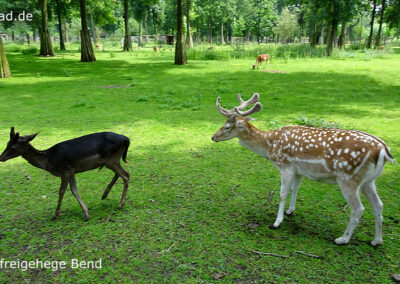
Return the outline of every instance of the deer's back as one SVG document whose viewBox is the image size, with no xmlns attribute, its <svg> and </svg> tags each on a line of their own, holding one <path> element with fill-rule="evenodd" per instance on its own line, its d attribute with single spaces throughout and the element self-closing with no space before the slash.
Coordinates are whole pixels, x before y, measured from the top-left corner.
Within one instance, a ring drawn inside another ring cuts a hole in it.
<svg viewBox="0 0 400 284">
<path fill-rule="evenodd" d="M 124 150 L 129 146 L 129 139 L 128 137 L 111 132 L 101 132 L 87 135 L 59 143 L 55 145 L 46 151 L 49 156 L 48 170 L 53 173 L 55 173 L 69 169 L 76 173 L 94 169 L 103 166 L 107 160 L 118 154 L 121 155 Z M 119 160 L 120 156 L 116 158 Z"/>
</svg>

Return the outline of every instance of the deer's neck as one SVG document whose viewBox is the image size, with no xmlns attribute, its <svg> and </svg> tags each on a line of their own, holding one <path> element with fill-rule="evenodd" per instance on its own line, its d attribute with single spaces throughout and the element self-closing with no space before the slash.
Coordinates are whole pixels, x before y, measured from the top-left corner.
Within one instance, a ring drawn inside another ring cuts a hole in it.
<svg viewBox="0 0 400 284">
<path fill-rule="evenodd" d="M 35 149 L 32 145 L 28 144 L 28 145 L 22 156 L 25 159 L 32 165 L 42 169 L 46 169 L 48 158 L 46 154 L 46 151 L 42 151 Z"/>
<path fill-rule="evenodd" d="M 260 130 L 248 123 L 248 128 L 244 131 L 241 132 L 238 136 L 240 145 L 244 146 L 255 153 L 260 155 L 269 159 L 270 157 L 271 133 L 269 132 Z"/>
</svg>

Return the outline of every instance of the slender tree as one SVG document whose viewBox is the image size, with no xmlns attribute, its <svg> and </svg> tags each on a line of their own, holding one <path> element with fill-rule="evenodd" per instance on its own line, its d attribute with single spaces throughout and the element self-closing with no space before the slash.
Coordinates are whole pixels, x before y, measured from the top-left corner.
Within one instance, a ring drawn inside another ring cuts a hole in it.
<svg viewBox="0 0 400 284">
<path fill-rule="evenodd" d="M 367 43 L 367 48 L 371 48 L 372 46 L 373 30 L 374 21 L 376 12 L 376 0 L 374 0 L 373 3 L 373 7 L 371 16 L 370 27 L 370 32 Z"/>
<path fill-rule="evenodd" d="M 3 47 L 3 43 L 1 35 L 0 36 L 0 78 L 6 78 L 11 76 L 11 74 L 5 51 Z"/>
<path fill-rule="evenodd" d="M 129 4 L 128 0 L 124 0 L 124 22 L 125 26 L 124 41 L 123 51 L 128 51 L 132 50 L 132 44 L 129 31 Z"/>
<path fill-rule="evenodd" d="M 63 31 L 62 18 L 62 9 L 60 0 L 57 0 L 56 3 L 56 10 L 58 22 L 59 33 L 60 43 L 60 50 L 66 50 L 64 39 Z"/>
<path fill-rule="evenodd" d="M 80 7 L 81 25 L 81 29 L 80 33 L 81 37 L 81 62 L 91 62 L 96 61 L 95 55 L 93 49 L 93 48 L 87 23 L 86 2 L 86 0 L 80 0 Z"/>
<path fill-rule="evenodd" d="M 177 36 L 175 52 L 175 64 L 178 65 L 183 65 L 187 64 L 185 42 L 183 30 L 183 0 L 177 0 Z"/>
<path fill-rule="evenodd" d="M 341 32 L 339 36 L 338 42 L 338 46 L 341 50 L 345 45 L 346 41 L 346 36 L 347 22 L 344 20 L 343 19 L 341 26 Z"/>
<path fill-rule="evenodd" d="M 54 52 L 50 36 L 48 29 L 48 17 L 47 0 L 41 0 L 41 13 L 42 21 L 40 31 L 40 55 L 43 56 L 54 56 Z"/>
<path fill-rule="evenodd" d="M 191 4 L 191 0 L 186 0 L 186 18 L 187 34 L 186 41 L 187 39 L 187 44 L 188 48 L 193 48 L 193 41 L 191 31 L 190 18 Z"/>
<path fill-rule="evenodd" d="M 380 42 L 381 38 L 382 27 L 384 16 L 384 14 L 386 6 L 386 0 L 382 0 L 382 4 L 380 13 L 379 26 L 378 31 L 375 42 L 375 47 L 377 50 L 380 46 Z"/>
<path fill-rule="evenodd" d="M 89 7 L 89 11 L 91 27 L 92 35 L 93 42 L 96 44 L 97 42 L 97 35 L 94 21 L 93 14 L 93 10 L 90 4 Z"/>
</svg>

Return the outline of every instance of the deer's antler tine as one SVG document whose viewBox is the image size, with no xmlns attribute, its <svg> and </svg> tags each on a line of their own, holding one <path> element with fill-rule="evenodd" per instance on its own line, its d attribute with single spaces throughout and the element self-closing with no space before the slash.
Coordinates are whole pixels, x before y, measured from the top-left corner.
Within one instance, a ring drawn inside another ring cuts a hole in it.
<svg viewBox="0 0 400 284">
<path fill-rule="evenodd" d="M 262 104 L 259 102 L 257 102 L 252 108 L 246 111 L 239 111 L 241 110 L 237 107 L 234 108 L 235 111 L 238 115 L 243 116 L 247 116 L 260 111 L 262 108 Z"/>
<path fill-rule="evenodd" d="M 232 111 L 230 111 L 222 107 L 221 108 L 220 101 L 220 97 L 218 97 L 216 103 L 216 107 L 217 105 L 218 110 L 220 113 L 221 114 L 224 116 L 229 117 L 232 113 Z"/>
<path fill-rule="evenodd" d="M 236 107 L 239 109 L 243 109 L 259 101 L 260 97 L 258 93 L 254 93 L 252 97 L 249 100 L 245 101 L 244 102 L 239 93 L 238 96 L 237 96 L 240 103 L 241 103 L 240 106 Z"/>
</svg>

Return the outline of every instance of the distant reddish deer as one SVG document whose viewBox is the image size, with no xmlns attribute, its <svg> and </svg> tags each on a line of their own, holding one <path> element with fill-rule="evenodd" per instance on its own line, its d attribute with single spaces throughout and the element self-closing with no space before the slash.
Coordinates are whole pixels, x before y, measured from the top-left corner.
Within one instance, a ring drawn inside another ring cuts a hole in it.
<svg viewBox="0 0 400 284">
<path fill-rule="evenodd" d="M 269 66 L 270 56 L 269 54 L 260 54 L 262 55 L 258 55 L 256 61 L 254 65 L 253 63 L 253 70 L 257 67 L 261 68 L 261 63 L 265 61 L 266 63 L 266 67 Z"/>
<path fill-rule="evenodd" d="M 96 43 L 95 46 L 97 50 L 102 51 L 102 47 L 103 45 L 99 43 Z"/>
<path fill-rule="evenodd" d="M 157 53 L 159 51 L 159 47 L 155 46 L 153 47 L 153 51 Z"/>
<path fill-rule="evenodd" d="M 59 192 L 59 199 L 57 208 L 52 220 L 56 219 L 60 212 L 64 194 L 68 185 L 79 203 L 85 215 L 85 221 L 89 220 L 88 209 L 78 195 L 75 177 L 75 174 L 87 171 L 105 166 L 115 173 L 113 178 L 105 190 L 102 199 L 105 199 L 113 186 L 119 177 L 123 178 L 124 188 L 122 198 L 118 207 L 122 208 L 125 202 L 130 175 L 120 164 L 120 159 L 126 162 L 127 152 L 131 141 L 125 136 L 110 132 L 104 132 L 91 134 L 59 143 L 46 150 L 42 151 L 36 149 L 29 143 L 35 138 L 37 134 L 22 136 L 14 132 L 14 127 L 11 127 L 10 138 L 6 148 L 0 156 L 0 161 L 3 162 L 21 156 L 34 166 L 45 170 L 53 175 L 61 178 L 61 184 Z"/>
</svg>

